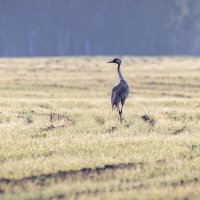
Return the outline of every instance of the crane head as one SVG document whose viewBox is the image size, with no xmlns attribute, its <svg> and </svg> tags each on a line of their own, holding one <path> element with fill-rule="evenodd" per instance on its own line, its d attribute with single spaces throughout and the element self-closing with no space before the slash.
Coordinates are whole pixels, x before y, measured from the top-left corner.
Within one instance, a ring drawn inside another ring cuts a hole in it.
<svg viewBox="0 0 200 200">
<path fill-rule="evenodd" d="M 119 65 L 121 64 L 121 60 L 117 58 L 115 58 L 115 59 L 107 63 L 115 63 Z"/>
</svg>

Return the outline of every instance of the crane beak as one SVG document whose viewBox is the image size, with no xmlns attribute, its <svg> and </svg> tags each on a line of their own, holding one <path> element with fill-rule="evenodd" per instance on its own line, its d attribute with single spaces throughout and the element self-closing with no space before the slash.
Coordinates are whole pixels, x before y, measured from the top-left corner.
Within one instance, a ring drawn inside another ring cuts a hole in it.
<svg viewBox="0 0 200 200">
<path fill-rule="evenodd" d="M 108 61 L 110 62 L 106 62 L 109 63 L 114 63 L 114 61 Z"/>
</svg>

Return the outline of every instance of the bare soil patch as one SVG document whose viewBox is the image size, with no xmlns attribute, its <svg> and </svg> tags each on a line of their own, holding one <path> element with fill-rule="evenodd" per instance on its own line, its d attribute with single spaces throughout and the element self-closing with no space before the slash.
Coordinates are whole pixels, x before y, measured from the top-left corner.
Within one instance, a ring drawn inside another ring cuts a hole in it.
<svg viewBox="0 0 200 200">
<path fill-rule="evenodd" d="M 57 113 L 51 113 L 49 116 L 50 123 L 52 123 L 52 124 L 44 128 L 40 128 L 41 131 L 51 131 L 58 128 L 63 128 L 67 127 L 71 125 L 74 125 L 75 123 L 71 118 L 65 115 L 64 115 Z M 53 123 L 58 123 L 62 125 L 53 125 Z"/>
<path fill-rule="evenodd" d="M 56 113 L 51 113 L 50 116 L 50 122 L 57 122 L 55 121 L 59 122 L 63 122 L 63 125 L 74 125 L 75 122 L 68 116 L 62 114 Z"/>
<path fill-rule="evenodd" d="M 155 120 L 151 117 L 147 115 L 142 115 L 141 117 L 144 121 L 148 123 L 153 127 L 155 124 Z"/>
<path fill-rule="evenodd" d="M 118 164 L 114 164 L 106 165 L 102 167 L 90 168 L 83 168 L 79 170 L 60 171 L 55 173 L 43 174 L 35 176 L 30 176 L 15 180 L 13 179 L 0 178 L 0 184 L 2 183 L 6 184 L 23 185 L 29 182 L 37 182 L 38 184 L 43 182 L 47 179 L 56 180 L 54 181 L 70 179 L 71 180 L 76 180 L 81 178 L 84 179 L 88 177 L 101 175 L 110 171 L 110 172 L 114 172 L 114 171 L 126 169 L 126 170 L 133 169 L 140 167 L 140 168 L 144 166 L 144 163 L 120 163 Z"/>
</svg>

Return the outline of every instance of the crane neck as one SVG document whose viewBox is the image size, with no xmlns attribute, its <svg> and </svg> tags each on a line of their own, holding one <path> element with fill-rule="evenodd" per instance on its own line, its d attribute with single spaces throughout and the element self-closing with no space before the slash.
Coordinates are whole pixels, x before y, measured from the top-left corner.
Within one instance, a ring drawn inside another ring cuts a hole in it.
<svg viewBox="0 0 200 200">
<path fill-rule="evenodd" d="M 123 81 L 124 79 L 121 72 L 120 65 L 121 64 L 118 64 L 118 68 L 117 68 L 120 81 Z"/>
</svg>

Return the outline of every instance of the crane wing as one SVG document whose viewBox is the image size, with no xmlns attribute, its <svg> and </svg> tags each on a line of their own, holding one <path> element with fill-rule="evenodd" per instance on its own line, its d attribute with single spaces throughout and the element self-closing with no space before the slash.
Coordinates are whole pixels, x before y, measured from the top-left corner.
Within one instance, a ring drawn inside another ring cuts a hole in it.
<svg viewBox="0 0 200 200">
<path fill-rule="evenodd" d="M 112 108 L 117 107 L 118 107 L 118 106 L 120 102 L 124 102 L 128 95 L 128 85 L 125 83 L 121 83 L 121 82 L 115 86 L 112 90 L 111 99 Z"/>
</svg>

